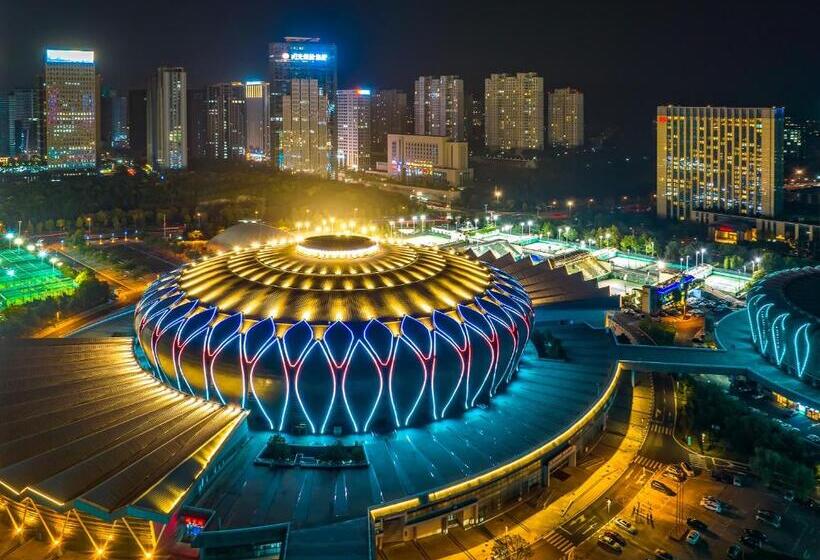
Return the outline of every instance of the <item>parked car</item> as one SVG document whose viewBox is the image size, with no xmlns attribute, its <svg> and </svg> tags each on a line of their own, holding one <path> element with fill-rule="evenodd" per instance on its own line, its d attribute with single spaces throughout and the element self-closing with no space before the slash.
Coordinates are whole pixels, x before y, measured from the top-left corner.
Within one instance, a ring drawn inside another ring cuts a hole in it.
<svg viewBox="0 0 820 560">
<path fill-rule="evenodd" d="M 690 530 L 686 537 L 686 542 L 691 545 L 697 545 L 701 537 L 700 533 L 696 530 Z"/>
<path fill-rule="evenodd" d="M 743 549 L 737 544 L 733 544 L 727 549 L 727 553 L 726 555 L 727 559 L 732 560 L 742 560 L 744 557 Z"/>
<path fill-rule="evenodd" d="M 766 534 L 756 529 L 749 528 L 745 528 L 743 534 L 751 537 L 759 541 L 763 542 L 767 542 L 768 538 Z"/>
<path fill-rule="evenodd" d="M 781 526 L 782 519 L 780 515 L 770 510 L 758 509 L 756 513 L 756 519 L 760 521 L 768 524 L 778 528 Z"/>
<path fill-rule="evenodd" d="M 659 560 L 674 560 L 674 556 L 670 553 L 664 549 L 656 548 L 654 552 L 655 558 Z"/>
<path fill-rule="evenodd" d="M 614 524 L 618 527 L 626 531 L 631 534 L 636 534 L 637 530 L 633 524 L 627 520 L 621 517 L 616 517 L 614 520 Z"/>
<path fill-rule="evenodd" d="M 679 483 L 684 482 L 685 478 L 683 475 L 671 470 L 667 470 L 661 475 L 672 480 Z"/>
<path fill-rule="evenodd" d="M 708 529 L 708 525 L 704 522 L 696 518 L 691 517 L 687 519 L 687 525 L 691 527 L 700 531 L 705 531 Z"/>
<path fill-rule="evenodd" d="M 820 444 L 820 437 L 816 434 L 810 434 L 806 436 L 807 440 L 814 444 Z"/>
<path fill-rule="evenodd" d="M 607 530 L 602 533 L 616 542 L 622 547 L 627 545 L 627 542 L 625 538 L 617 532 L 610 530 Z"/>
<path fill-rule="evenodd" d="M 752 537 L 747 535 L 740 536 L 740 542 L 749 547 L 755 549 L 760 548 L 762 542 Z"/>
<path fill-rule="evenodd" d="M 688 476 L 691 477 L 695 476 L 695 472 L 693 468 L 690 463 L 684 461 L 680 463 L 680 467 L 683 472 Z"/>
<path fill-rule="evenodd" d="M 704 498 L 700 500 L 700 505 L 706 509 L 718 513 L 722 513 L 723 509 L 721 502 L 717 501 L 709 500 Z"/>
<path fill-rule="evenodd" d="M 612 538 L 605 535 L 601 535 L 598 540 L 599 545 L 614 552 L 619 553 L 622 549 L 621 545 Z"/>
<path fill-rule="evenodd" d="M 657 480 L 653 480 L 650 484 L 651 487 L 656 490 L 671 496 L 676 493 L 669 487 L 663 483 Z"/>
</svg>

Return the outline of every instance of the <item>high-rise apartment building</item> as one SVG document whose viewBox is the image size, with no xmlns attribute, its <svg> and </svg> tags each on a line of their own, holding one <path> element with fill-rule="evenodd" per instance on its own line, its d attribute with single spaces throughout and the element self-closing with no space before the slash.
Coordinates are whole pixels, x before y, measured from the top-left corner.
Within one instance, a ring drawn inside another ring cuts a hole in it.
<svg viewBox="0 0 820 560">
<path fill-rule="evenodd" d="M 99 81 L 95 72 L 94 51 L 46 49 L 43 79 L 44 154 L 49 168 L 70 170 L 95 167 L 97 158 Z"/>
<path fill-rule="evenodd" d="M 282 142 L 282 167 L 287 170 L 326 175 L 331 172 L 330 158 L 328 154 L 333 149 L 327 119 L 329 114 L 327 106 L 329 102 L 317 80 L 294 79 L 288 88 L 290 93 L 282 98 L 283 103 Z"/>
<path fill-rule="evenodd" d="M 128 128 L 130 152 L 133 158 L 138 162 L 145 162 L 147 158 L 146 150 L 147 146 L 147 90 L 143 89 L 137 90 L 130 90 L 128 94 L 127 108 L 128 114 Z"/>
<path fill-rule="evenodd" d="M 207 127 L 208 115 L 207 92 L 207 88 L 200 88 L 198 89 L 189 89 L 187 93 L 187 120 L 188 124 L 187 128 L 188 138 L 188 160 L 190 161 L 208 158 L 208 140 Z"/>
<path fill-rule="evenodd" d="M 705 210 L 719 213 L 774 217 L 780 213 L 782 202 L 783 176 L 783 134 L 784 108 L 743 108 L 660 106 L 657 110 L 657 210 L 658 216 L 679 220 L 690 219 L 692 210 Z"/>
<path fill-rule="evenodd" d="M 358 170 L 365 170 L 370 169 L 371 163 L 371 91 L 366 89 L 354 89 L 350 90 L 339 90 L 337 94 L 337 156 L 339 167 L 343 169 Z"/>
<path fill-rule="evenodd" d="M 147 94 L 147 151 L 149 164 L 161 169 L 186 169 L 188 153 L 187 144 L 187 76 L 183 67 L 160 67 L 152 77 Z"/>
<path fill-rule="evenodd" d="M 407 93 L 396 89 L 377 90 L 371 97 L 371 163 L 385 162 L 387 151 L 387 134 L 406 134 L 412 132 L 411 121 L 411 113 Z"/>
<path fill-rule="evenodd" d="M 471 153 L 485 145 L 485 122 L 484 99 L 479 95 L 471 93 L 465 95 L 465 133 Z"/>
<path fill-rule="evenodd" d="M 463 80 L 456 76 L 451 75 L 438 77 L 422 76 L 415 81 L 415 103 L 414 110 L 415 131 L 416 135 L 444 136 L 456 141 L 464 140 L 464 89 Z"/>
<path fill-rule="evenodd" d="M 208 117 L 207 121 L 208 151 L 209 157 L 215 159 L 246 159 L 246 121 L 245 86 L 241 81 L 214 85 L 207 88 Z"/>
<path fill-rule="evenodd" d="M 553 146 L 578 147 L 584 145 L 584 95 L 580 91 L 570 88 L 562 88 L 550 92 L 548 98 L 548 121 L 549 131 L 548 136 L 549 144 Z"/>
<path fill-rule="evenodd" d="M 27 160 L 40 154 L 41 132 L 41 118 L 40 91 L 35 88 L 17 88 L 0 92 L 0 156 L 14 157 Z"/>
<path fill-rule="evenodd" d="M 544 145 L 544 89 L 543 78 L 534 73 L 518 73 L 514 75 L 506 74 L 493 74 L 485 80 L 485 142 L 488 149 L 507 151 L 542 150 Z"/>
<path fill-rule="evenodd" d="M 261 161 L 270 159 L 271 154 L 270 147 L 271 136 L 270 127 L 271 126 L 269 84 L 261 81 L 247 81 L 245 85 L 246 123 L 246 157 L 253 160 Z"/>
<path fill-rule="evenodd" d="M 316 80 L 319 95 L 327 99 L 326 116 L 321 119 L 327 123 L 329 138 L 335 142 L 337 77 L 337 49 L 335 44 L 322 42 L 320 38 L 298 37 L 285 37 L 283 41 L 269 44 L 268 58 L 269 64 L 271 131 L 271 148 L 279 166 L 284 164 L 283 148 L 281 139 L 284 128 L 284 96 L 290 95 L 293 80 Z M 335 167 L 334 151 L 330 149 L 327 153 L 329 168 Z"/>
<path fill-rule="evenodd" d="M 784 117 L 784 159 L 789 162 L 794 163 L 802 162 L 805 159 L 807 138 L 806 131 L 807 127 L 805 122 L 796 121 L 788 116 Z"/>
<path fill-rule="evenodd" d="M 103 89 L 100 99 L 100 142 L 103 150 L 114 151 L 129 148 L 127 97 L 118 94 L 117 90 Z"/>
</svg>

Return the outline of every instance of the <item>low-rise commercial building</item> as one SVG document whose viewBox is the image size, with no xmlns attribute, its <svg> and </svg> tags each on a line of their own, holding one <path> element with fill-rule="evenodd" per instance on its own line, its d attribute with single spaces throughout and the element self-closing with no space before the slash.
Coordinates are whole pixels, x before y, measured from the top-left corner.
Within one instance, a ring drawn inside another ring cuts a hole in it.
<svg viewBox="0 0 820 560">
<path fill-rule="evenodd" d="M 388 157 L 388 175 L 411 181 L 416 180 L 444 184 L 451 186 L 462 186 L 472 179 L 473 171 L 469 166 L 467 142 L 456 142 L 441 136 L 409 135 L 389 134 L 387 143 Z"/>
</svg>

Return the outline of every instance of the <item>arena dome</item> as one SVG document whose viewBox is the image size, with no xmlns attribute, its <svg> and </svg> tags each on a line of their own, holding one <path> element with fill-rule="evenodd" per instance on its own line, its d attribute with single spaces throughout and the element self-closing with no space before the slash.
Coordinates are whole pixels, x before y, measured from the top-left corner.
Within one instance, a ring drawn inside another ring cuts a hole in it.
<svg viewBox="0 0 820 560">
<path fill-rule="evenodd" d="M 511 275 L 481 262 L 434 248 L 418 247 L 357 235 L 330 234 L 247 247 L 203 259 L 163 276 L 151 285 L 137 305 L 134 324 L 139 347 L 157 377 L 181 391 L 223 403 L 235 403 L 249 410 L 252 417 L 270 429 L 292 433 L 332 434 L 391 430 L 456 416 L 468 409 L 489 401 L 513 379 L 530 330 L 533 314 L 529 296 Z"/>
<path fill-rule="evenodd" d="M 820 358 L 817 351 L 820 343 L 820 266 L 789 269 L 772 273 L 757 283 L 747 296 L 747 313 L 752 339 L 759 352 L 775 365 L 811 383 L 820 380 Z"/>
</svg>

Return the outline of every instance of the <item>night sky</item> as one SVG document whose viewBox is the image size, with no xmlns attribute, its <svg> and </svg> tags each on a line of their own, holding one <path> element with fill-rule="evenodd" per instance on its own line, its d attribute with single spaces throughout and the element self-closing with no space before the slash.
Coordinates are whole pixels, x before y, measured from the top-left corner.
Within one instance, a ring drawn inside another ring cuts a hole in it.
<svg viewBox="0 0 820 560">
<path fill-rule="evenodd" d="M 480 7 L 488 2 L 424 1 L 302 1 L 202 0 L 195 2 L 168 0 L 89 1 L 73 0 L 7 0 L 0 25 L 0 87 L 27 86 L 37 74 L 45 46 L 95 49 L 104 84 L 116 89 L 143 88 L 147 76 L 157 65 L 183 65 L 188 71 L 189 87 L 235 79 L 265 78 L 267 43 L 286 35 L 318 36 L 338 44 L 339 87 L 396 87 L 411 91 L 414 78 L 422 74 L 457 73 L 465 79 L 467 90 L 483 93 L 483 78 L 491 72 L 535 71 L 544 76 L 546 87 L 574 86 L 585 92 L 587 133 L 613 127 L 629 138 L 650 138 L 655 105 L 666 103 L 706 105 L 785 105 L 787 114 L 802 118 L 820 118 L 820 50 L 816 1 L 759 3 L 738 0 L 637 2 L 629 0 L 601 2 L 571 1 L 493 2 L 494 9 Z"/>
</svg>

